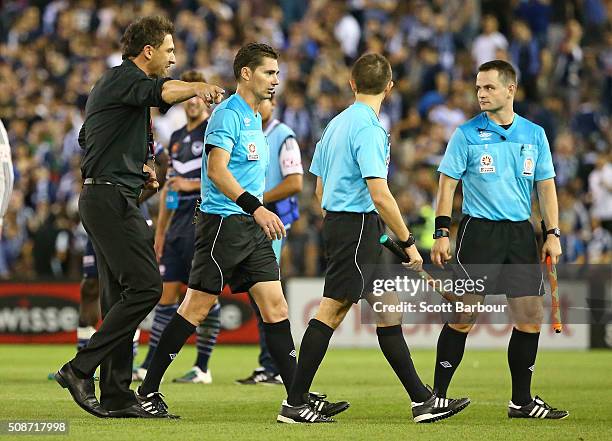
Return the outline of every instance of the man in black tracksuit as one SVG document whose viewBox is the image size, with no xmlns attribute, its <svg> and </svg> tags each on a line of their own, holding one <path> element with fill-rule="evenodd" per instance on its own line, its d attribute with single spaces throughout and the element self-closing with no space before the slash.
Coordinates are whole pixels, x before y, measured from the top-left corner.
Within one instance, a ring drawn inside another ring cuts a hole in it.
<svg viewBox="0 0 612 441">
<path fill-rule="evenodd" d="M 59 370 L 55 377 L 62 387 L 68 388 L 75 402 L 86 411 L 98 417 L 168 417 L 165 404 L 158 394 L 138 398 L 130 389 L 132 362 L 132 337 L 137 327 L 159 300 L 162 290 L 162 283 L 153 248 L 153 234 L 139 210 L 139 195 L 142 190 L 154 190 L 159 186 L 153 169 L 146 164 L 147 155 L 153 152 L 153 138 L 151 124 L 150 107 L 158 107 L 163 113 L 173 104 L 198 95 L 209 104 L 221 101 L 223 89 L 203 83 L 188 83 L 167 78 L 167 70 L 175 62 L 172 23 L 162 17 L 144 17 L 130 25 L 122 37 L 124 63 L 107 71 L 94 86 L 88 99 L 85 120 L 79 136 L 79 143 L 85 150 L 81 168 L 84 184 L 79 201 L 79 214 L 96 251 L 101 293 L 102 326 L 90 339 L 89 344 Z M 97 366 L 101 367 L 101 402 L 96 399 L 92 378 Z"/>
</svg>

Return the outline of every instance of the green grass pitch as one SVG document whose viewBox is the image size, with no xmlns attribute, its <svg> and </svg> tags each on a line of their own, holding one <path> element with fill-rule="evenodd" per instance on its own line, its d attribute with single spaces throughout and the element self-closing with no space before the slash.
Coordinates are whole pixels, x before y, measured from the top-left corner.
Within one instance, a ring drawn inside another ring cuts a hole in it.
<svg viewBox="0 0 612 441">
<path fill-rule="evenodd" d="M 221 346 L 215 349 L 210 365 L 214 381 L 212 385 L 194 385 L 172 384 L 170 380 L 188 369 L 196 356 L 194 347 L 186 347 L 172 364 L 161 387 L 171 411 L 181 415 L 182 420 L 101 420 L 87 414 L 75 405 L 67 392 L 46 377 L 72 356 L 73 346 L 3 345 L 0 349 L 0 420 L 69 420 L 70 435 L 36 437 L 41 439 L 110 440 L 233 440 L 442 440 L 446 441 L 491 440 L 556 440 L 612 440 L 612 353 L 603 351 L 543 351 L 538 356 L 533 391 L 555 406 L 570 410 L 570 417 L 562 421 L 534 420 L 509 420 L 506 415 L 510 384 L 505 351 L 467 351 L 450 390 L 452 396 L 469 396 L 473 403 L 458 416 L 435 424 L 419 425 L 412 423 L 409 400 L 379 350 L 330 349 L 315 380 L 313 390 L 328 393 L 332 399 L 345 399 L 351 402 L 351 408 L 338 416 L 336 424 L 311 426 L 278 424 L 274 421 L 285 390 L 280 386 L 241 386 L 234 384 L 234 380 L 247 375 L 256 363 L 257 347 Z M 432 382 L 434 351 L 414 349 L 413 356 L 418 370 L 427 384 Z M 34 439 L 34 436 L 20 435 L 12 439 Z M 141 347 L 139 359 L 143 358 L 146 347 Z M 0 441 L 12 437 L 0 434 Z"/>
</svg>

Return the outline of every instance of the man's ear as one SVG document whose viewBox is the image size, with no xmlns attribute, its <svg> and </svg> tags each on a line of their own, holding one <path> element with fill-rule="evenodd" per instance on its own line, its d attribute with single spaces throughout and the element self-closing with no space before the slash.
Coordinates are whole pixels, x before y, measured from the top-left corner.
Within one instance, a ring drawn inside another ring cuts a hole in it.
<svg viewBox="0 0 612 441">
<path fill-rule="evenodd" d="M 390 80 L 384 91 L 385 93 L 385 97 L 387 97 L 390 93 L 392 89 L 394 86 L 394 81 Z"/>
<path fill-rule="evenodd" d="M 349 81 L 350 86 L 353 93 L 357 93 L 358 92 L 357 89 L 354 79 L 351 78 Z"/>
<path fill-rule="evenodd" d="M 145 45 L 143 48 L 142 53 L 143 51 L 146 60 L 148 61 L 152 59 L 154 47 L 150 45 Z"/>
<path fill-rule="evenodd" d="M 515 95 L 517 89 L 517 85 L 514 83 L 510 83 L 508 87 L 508 90 L 510 97 L 516 96 Z"/>
<path fill-rule="evenodd" d="M 242 67 L 240 72 L 242 80 L 250 81 L 252 74 L 252 72 L 250 68 L 246 66 L 245 66 L 243 67 Z"/>
</svg>

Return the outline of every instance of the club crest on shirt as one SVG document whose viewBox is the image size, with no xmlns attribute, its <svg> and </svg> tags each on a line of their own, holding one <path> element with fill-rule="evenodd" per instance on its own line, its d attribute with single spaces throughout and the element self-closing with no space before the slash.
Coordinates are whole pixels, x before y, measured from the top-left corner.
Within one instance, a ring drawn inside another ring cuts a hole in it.
<svg viewBox="0 0 612 441">
<path fill-rule="evenodd" d="M 255 143 L 249 143 L 247 147 L 248 149 L 248 154 L 247 159 L 250 161 L 259 160 L 259 155 L 257 152 L 257 148 Z"/>
<path fill-rule="evenodd" d="M 191 151 L 194 156 L 201 156 L 204 147 L 204 143 L 201 141 L 196 141 L 192 143 L 191 147 Z"/>
<path fill-rule="evenodd" d="M 534 162 L 532 158 L 528 157 L 524 159 L 522 175 L 525 176 L 533 176 L 534 166 Z"/>
<path fill-rule="evenodd" d="M 171 154 L 174 158 L 178 153 L 179 149 L 179 145 L 180 146 L 178 142 L 175 142 L 172 146 L 170 150 L 171 150 Z"/>
<path fill-rule="evenodd" d="M 479 170 L 481 174 L 486 173 L 495 173 L 495 167 L 493 164 L 493 158 L 490 154 L 486 153 L 483 153 L 480 159 L 480 165 Z"/>
</svg>

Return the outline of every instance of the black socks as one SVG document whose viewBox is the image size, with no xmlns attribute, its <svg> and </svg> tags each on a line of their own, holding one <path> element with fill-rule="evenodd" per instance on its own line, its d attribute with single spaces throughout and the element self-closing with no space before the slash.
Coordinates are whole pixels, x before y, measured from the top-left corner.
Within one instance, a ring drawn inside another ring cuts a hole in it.
<svg viewBox="0 0 612 441">
<path fill-rule="evenodd" d="M 289 319 L 282 320 L 284 321 L 273 323 L 263 323 L 265 338 L 270 353 L 279 370 L 280 375 L 287 391 L 288 391 L 295 375 L 296 367 L 296 351 L 291 333 Z"/>
<path fill-rule="evenodd" d="M 304 396 L 309 390 L 315 375 L 322 360 L 327 350 L 334 329 L 322 322 L 314 318 L 310 320 L 309 325 L 303 337 L 300 349 L 299 359 L 294 379 L 288 394 L 287 403 L 293 406 L 298 406 L 305 403 Z"/>
<path fill-rule="evenodd" d="M 523 405 L 527 404 L 532 400 L 530 388 L 532 375 L 537 354 L 539 337 L 540 333 L 526 333 L 514 328 L 508 346 L 508 362 L 511 374 L 512 382 L 512 402 L 516 405 Z"/>
<path fill-rule="evenodd" d="M 460 363 L 462 359 L 464 352 L 466 340 L 468 334 L 463 332 L 458 331 L 452 328 L 446 322 L 440 334 L 437 345 L 437 351 L 434 380 L 434 389 L 438 397 L 446 397 L 447 391 L 453 375 Z"/>
<path fill-rule="evenodd" d="M 152 392 L 158 391 L 163 375 L 172 361 L 176 356 L 187 340 L 194 332 L 196 327 L 180 315 L 177 312 L 168 323 L 159 341 L 145 379 L 139 389 L 140 395 L 146 395 Z"/>
<path fill-rule="evenodd" d="M 377 327 L 376 331 L 380 347 L 385 357 L 395 372 L 413 402 L 425 402 L 431 395 L 420 379 L 416 371 L 407 345 L 403 337 L 401 325 L 386 327 Z"/>
</svg>

